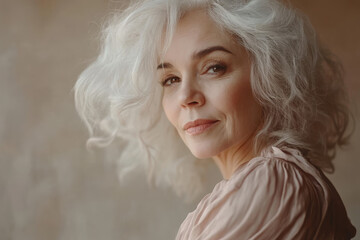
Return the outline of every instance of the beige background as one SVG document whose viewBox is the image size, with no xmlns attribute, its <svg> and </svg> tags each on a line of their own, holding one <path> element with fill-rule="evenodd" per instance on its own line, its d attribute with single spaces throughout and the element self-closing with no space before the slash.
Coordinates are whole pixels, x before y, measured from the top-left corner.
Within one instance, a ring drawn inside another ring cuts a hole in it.
<svg viewBox="0 0 360 240">
<path fill-rule="evenodd" d="M 124 185 L 119 185 L 114 167 L 101 152 L 94 154 L 87 153 L 84 146 L 87 134 L 74 109 L 72 88 L 79 73 L 96 55 L 98 48 L 97 36 L 101 23 L 114 6 L 120 3 L 109 0 L 20 0 L 16 1 L 0 0 L 0 240 L 50 240 L 59 239 L 63 240 L 134 239 L 152 239 L 160 240 L 173 239 L 182 220 L 195 204 L 185 204 L 170 191 L 152 189 L 148 188 L 141 174 L 135 175 Z M 346 83 L 349 89 L 358 125 L 359 125 L 360 81 L 360 1 L 356 0 L 296 0 L 295 4 L 308 14 L 324 43 L 336 53 L 343 62 L 347 73 Z M 343 199 L 351 219 L 359 231 L 360 225 L 360 125 L 352 139 L 352 144 L 344 151 L 340 151 L 335 162 L 336 172 L 330 177 Z M 213 180 L 218 180 L 219 174 Z"/>
</svg>

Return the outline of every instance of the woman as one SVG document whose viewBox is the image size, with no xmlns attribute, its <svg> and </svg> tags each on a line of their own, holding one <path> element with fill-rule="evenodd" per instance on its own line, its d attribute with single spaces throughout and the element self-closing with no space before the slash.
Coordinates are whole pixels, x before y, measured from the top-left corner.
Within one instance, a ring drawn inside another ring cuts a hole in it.
<svg viewBox="0 0 360 240">
<path fill-rule="evenodd" d="M 121 173 L 127 172 L 143 161 L 149 172 L 149 178 L 157 183 L 165 182 L 173 186 L 179 195 L 194 196 L 201 187 L 201 170 L 208 158 L 212 158 L 225 178 L 216 185 L 212 192 L 204 197 L 193 212 L 189 214 L 180 227 L 176 239 L 351 239 L 355 234 L 355 228 L 351 225 L 339 195 L 321 170 L 334 170 L 331 161 L 334 157 L 336 147 L 345 144 L 348 121 L 348 111 L 340 66 L 327 51 L 319 47 L 314 31 L 306 19 L 288 6 L 274 0 L 212 1 L 149 0 L 130 5 L 124 12 L 116 14 L 105 30 L 102 50 L 96 61 L 83 72 L 75 87 L 77 109 L 89 128 L 92 136 L 88 142 L 107 146 L 117 137 L 125 142 L 119 162 Z M 189 156 L 188 149 L 195 158 Z"/>
</svg>

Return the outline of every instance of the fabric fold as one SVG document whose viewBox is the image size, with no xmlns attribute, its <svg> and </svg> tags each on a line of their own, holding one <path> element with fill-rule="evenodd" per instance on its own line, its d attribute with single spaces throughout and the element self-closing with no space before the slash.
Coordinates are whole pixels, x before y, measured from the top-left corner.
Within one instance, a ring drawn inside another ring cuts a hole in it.
<svg viewBox="0 0 360 240">
<path fill-rule="evenodd" d="M 345 208 L 336 190 L 324 174 L 305 159 L 297 149 L 272 147 L 267 151 L 265 156 L 254 158 L 236 170 L 230 179 L 220 181 L 209 194 L 202 199 L 195 210 L 188 215 L 180 227 L 176 239 L 180 240 L 199 239 L 214 240 L 225 239 L 231 240 L 236 239 L 329 239 L 349 239 L 354 236 L 356 231 L 347 216 Z"/>
</svg>

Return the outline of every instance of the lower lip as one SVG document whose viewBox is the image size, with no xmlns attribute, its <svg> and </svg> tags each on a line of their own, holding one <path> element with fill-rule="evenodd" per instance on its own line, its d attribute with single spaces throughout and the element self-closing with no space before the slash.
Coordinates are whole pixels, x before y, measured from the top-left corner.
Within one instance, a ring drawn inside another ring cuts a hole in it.
<svg viewBox="0 0 360 240">
<path fill-rule="evenodd" d="M 199 125 L 195 127 L 188 128 L 185 132 L 189 135 L 193 136 L 202 134 L 203 133 L 216 124 L 218 121 L 210 123 L 208 123 Z"/>
</svg>

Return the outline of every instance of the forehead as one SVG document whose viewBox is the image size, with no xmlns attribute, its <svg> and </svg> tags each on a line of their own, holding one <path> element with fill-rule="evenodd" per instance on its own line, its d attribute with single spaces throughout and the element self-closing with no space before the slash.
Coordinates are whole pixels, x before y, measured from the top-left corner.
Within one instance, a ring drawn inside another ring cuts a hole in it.
<svg viewBox="0 0 360 240">
<path fill-rule="evenodd" d="M 179 21 L 176 27 L 169 46 L 166 50 L 164 57 L 165 60 L 170 60 L 173 58 L 179 58 L 184 55 L 188 55 L 193 53 L 194 51 L 209 47 L 218 45 L 225 46 L 228 48 L 235 48 L 239 46 L 236 42 L 234 37 L 225 30 L 221 28 L 218 24 L 214 22 L 208 14 L 206 10 L 198 9 L 186 13 Z"/>
</svg>

